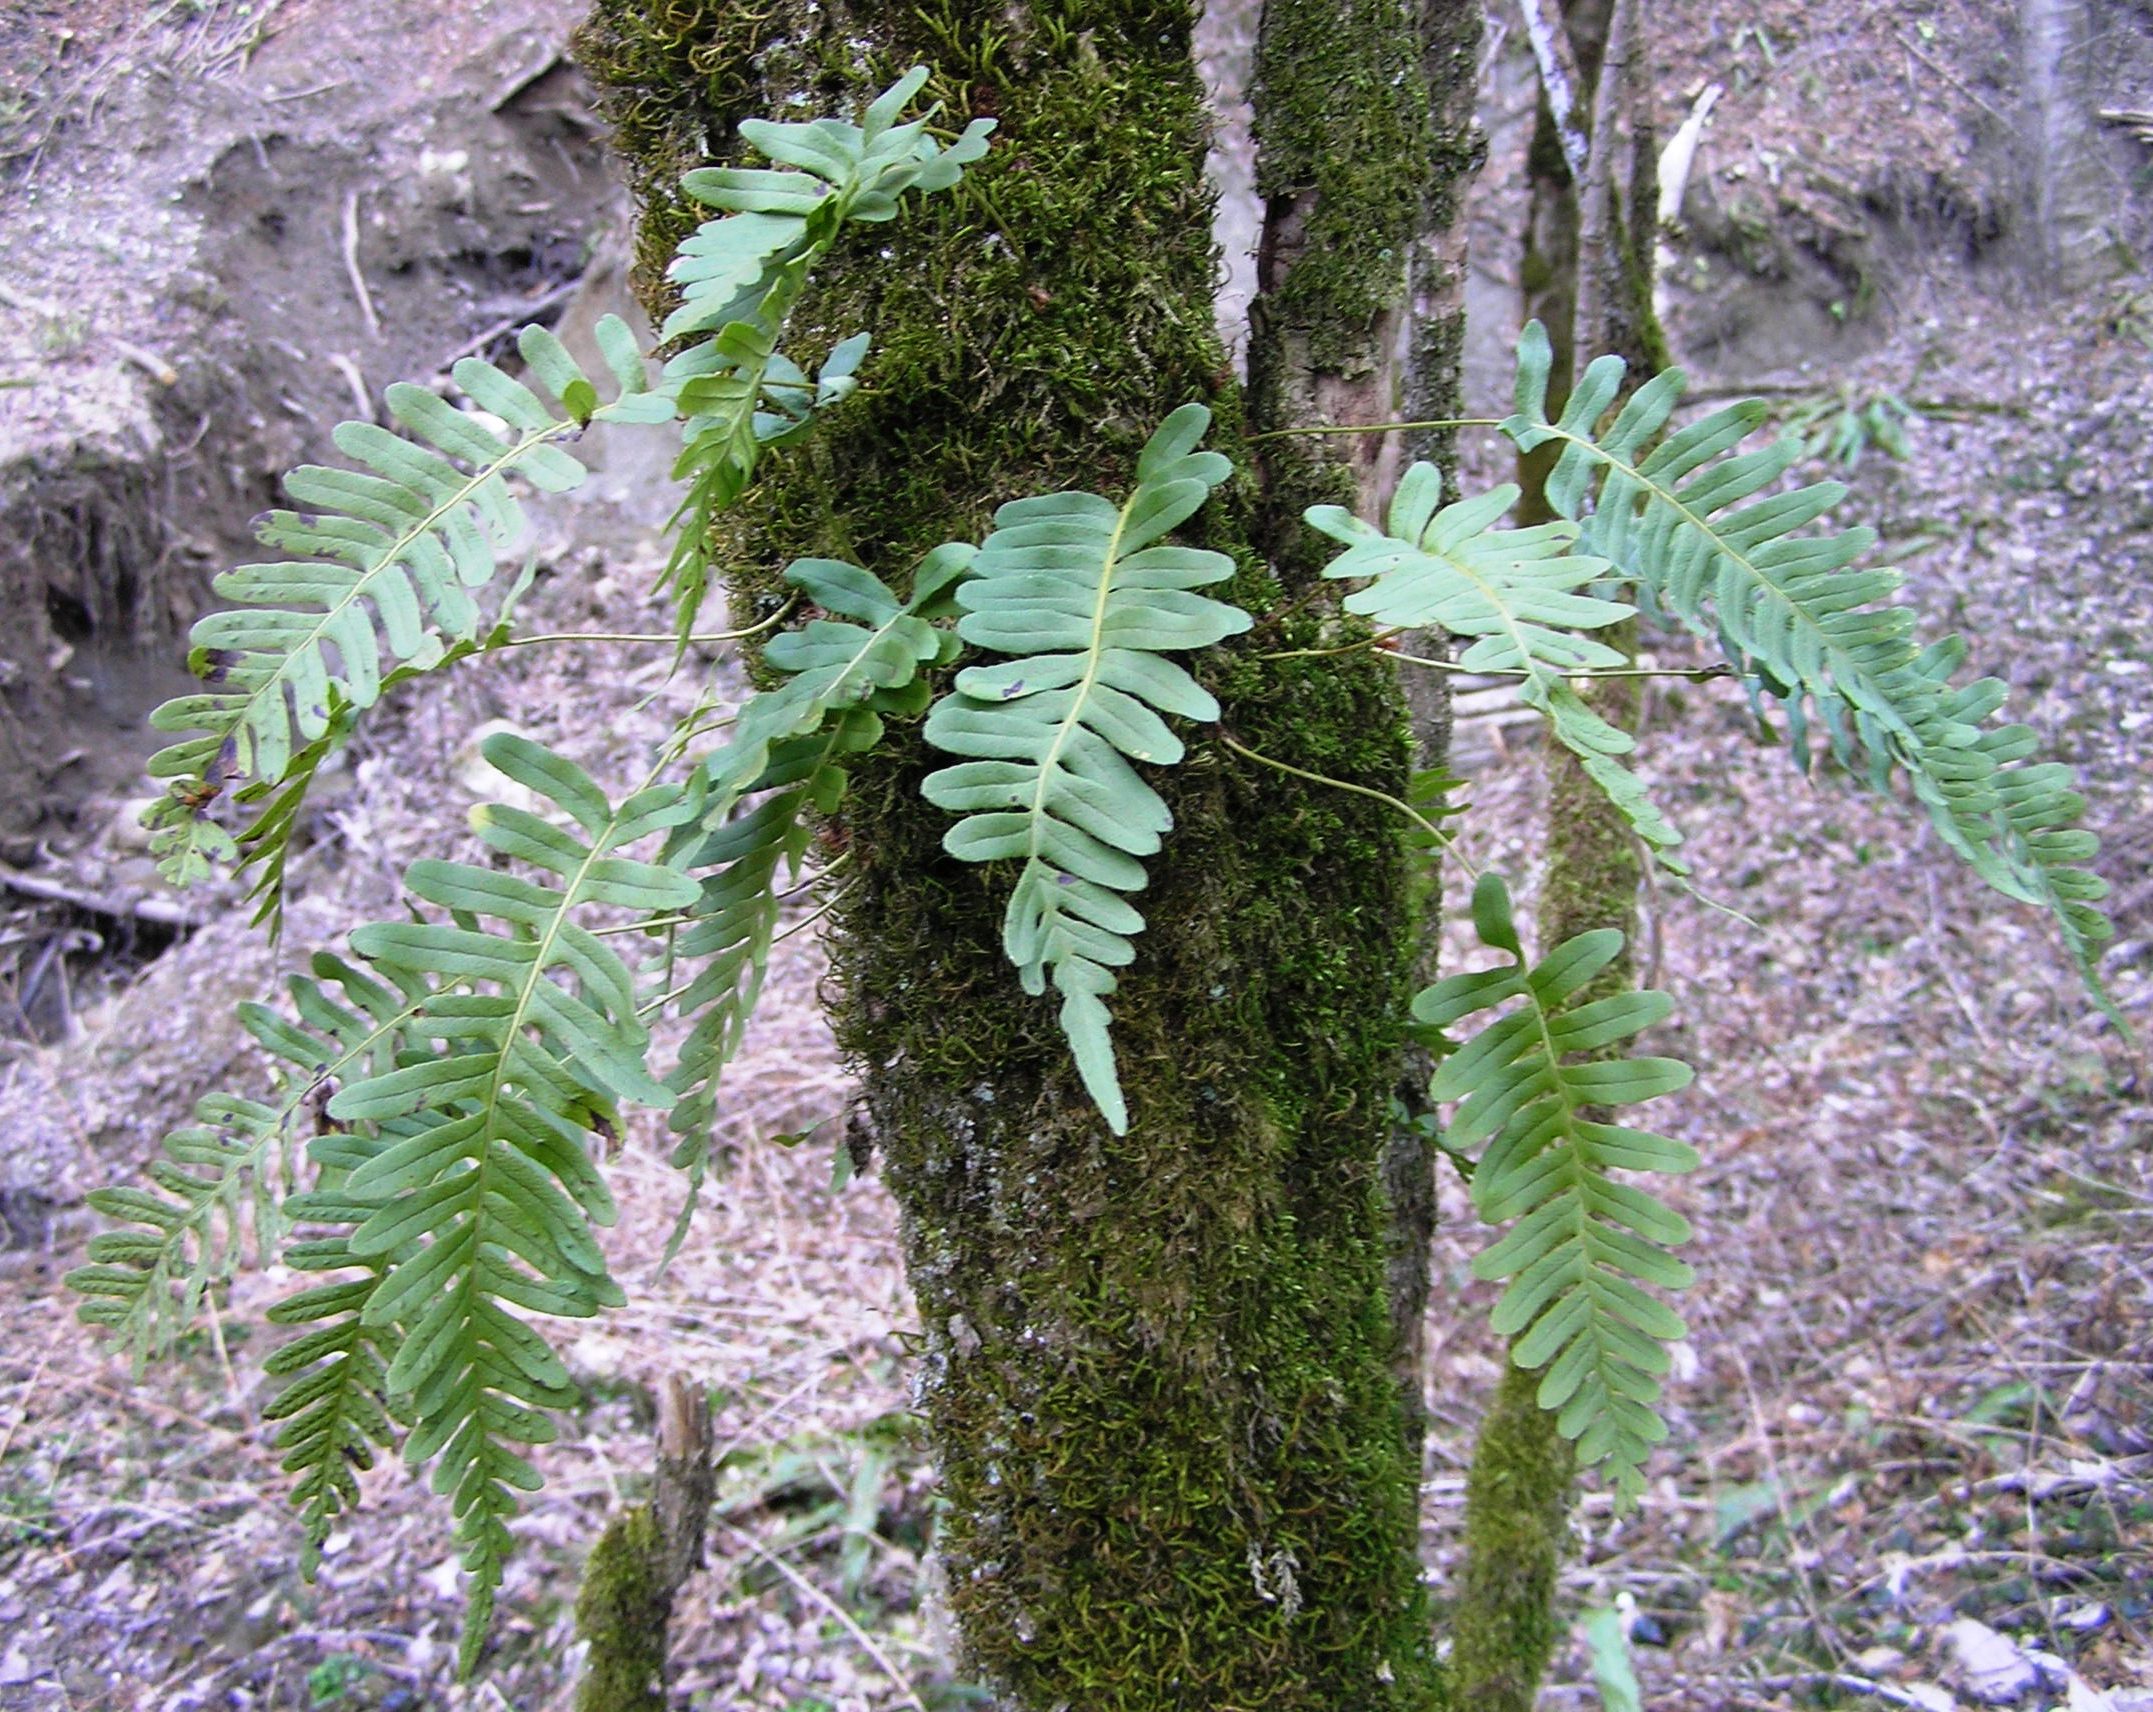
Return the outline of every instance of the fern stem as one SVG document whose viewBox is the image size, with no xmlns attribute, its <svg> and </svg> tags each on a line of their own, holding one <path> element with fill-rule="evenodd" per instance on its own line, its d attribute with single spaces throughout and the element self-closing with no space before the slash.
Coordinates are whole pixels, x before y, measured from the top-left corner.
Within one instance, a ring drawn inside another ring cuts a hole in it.
<svg viewBox="0 0 2153 1712">
<path fill-rule="evenodd" d="M 612 643 L 680 645 L 682 639 L 671 633 L 562 632 L 508 638 L 486 649 L 490 653 L 512 648 L 553 643 Z M 684 639 L 688 645 L 725 643 L 750 638 L 779 624 L 794 608 L 790 603 L 770 617 L 747 628 L 728 632 L 693 634 Z"/>
<path fill-rule="evenodd" d="M 1616 679 L 1668 678 L 1700 683 L 1733 677 L 1733 669 L 1723 662 L 1704 666 L 1687 668 L 1648 668 L 1638 667 L 1589 669 L 1559 674 L 1572 681 Z M 1540 674 L 1514 670 L 1473 671 L 1454 662 L 1421 657 L 1393 651 L 1390 656 L 1402 663 L 1463 675 L 1504 678 L 1529 679 Z"/>
<path fill-rule="evenodd" d="M 1248 759 L 1286 774 L 1383 803 L 1412 821 L 1477 882 L 1481 871 L 1463 852 L 1452 838 L 1401 798 L 1373 788 L 1300 768 L 1254 751 L 1221 730 L 1218 738 L 1226 747 Z"/>
<path fill-rule="evenodd" d="M 1723 662 L 1699 667 L 1681 668 L 1610 668 L 1582 670 L 1561 674 L 1573 681 L 1621 678 L 1668 678 L 1700 683 L 1733 677 L 1733 669 Z M 1382 649 L 1393 661 L 1470 677 L 1528 679 L 1539 674 L 1513 669 L 1466 668 L 1457 662 L 1427 658 L 1392 649 Z M 1286 650 L 1256 656 L 1263 660 L 1328 657 L 1383 647 L 1383 643 L 1408 632 L 1388 631 L 1363 640 L 1333 648 Z"/>
<path fill-rule="evenodd" d="M 1275 429 L 1246 436 L 1248 444 L 1288 437 L 1321 437 L 1419 430 L 1438 430 L 1462 428 L 1500 428 L 1503 419 L 1448 418 L 1382 422 L 1367 424 L 1322 425 Z"/>
<path fill-rule="evenodd" d="M 834 895 L 801 921 L 773 936 L 771 944 L 781 943 L 817 923 L 831 912 L 843 899 L 849 891 L 849 887 Z"/>
</svg>

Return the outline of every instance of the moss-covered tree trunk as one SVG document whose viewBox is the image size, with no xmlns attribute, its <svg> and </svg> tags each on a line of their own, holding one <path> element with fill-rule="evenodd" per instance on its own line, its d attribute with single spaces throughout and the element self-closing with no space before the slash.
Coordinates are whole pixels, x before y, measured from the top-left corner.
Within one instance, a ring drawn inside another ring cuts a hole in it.
<svg viewBox="0 0 2153 1712">
<path fill-rule="evenodd" d="M 972 1674 L 1010 1710 L 1426 1708 L 1441 1702 L 1415 1548 L 1417 1471 L 1391 1365 L 1381 1176 L 1414 925 L 1396 826 L 1373 803 L 1248 763 L 1195 731 L 1189 761 L 1158 779 L 1177 820 L 1142 901 L 1149 925 L 1113 1006 L 1132 1131 L 1117 1139 L 1084 1099 L 1047 1000 L 1026 999 L 998 949 L 1006 877 L 946 859 L 916 732 L 896 729 L 859 773 L 840 830 L 853 856 L 836 955 L 839 1036 L 866 1078 L 863 1121 L 902 1209 L 905 1255 L 928 1337 L 918 1384 L 942 1471 L 944 1581 Z M 779 565 L 798 553 L 852 554 L 894 580 L 938 541 L 979 536 L 999 501 L 1069 486 L 1117 492 L 1158 419 L 1193 398 L 1218 411 L 1212 442 L 1251 472 L 1212 502 L 1195 532 L 1241 561 L 1234 593 L 1260 620 L 1240 650 L 1201 663 L 1235 739 L 1281 761 L 1392 791 L 1402 782 L 1407 735 L 1391 669 L 1371 657 L 1266 658 L 1319 638 L 1305 563 L 1268 553 L 1297 494 L 1265 503 L 1245 448 L 1242 406 L 1213 330 L 1210 204 L 1200 173 L 1206 122 L 1188 52 L 1189 9 L 1171 0 L 876 7 L 791 0 L 600 0 L 581 43 L 646 197 L 644 288 L 688 218 L 667 187 L 749 113 L 851 110 L 913 62 L 930 63 L 950 121 L 997 115 L 995 148 L 959 191 L 866 236 L 826 267 L 795 326 L 796 356 L 859 326 L 874 333 L 865 389 L 803 453 L 771 469 L 728 546 L 738 604 L 767 611 Z M 1357 48 L 1337 31 L 1316 52 Z"/>
</svg>

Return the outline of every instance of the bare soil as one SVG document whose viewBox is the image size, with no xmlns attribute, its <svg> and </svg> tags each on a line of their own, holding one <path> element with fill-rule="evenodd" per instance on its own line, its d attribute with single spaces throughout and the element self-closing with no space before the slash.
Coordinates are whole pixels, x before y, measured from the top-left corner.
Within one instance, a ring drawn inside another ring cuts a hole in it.
<svg viewBox="0 0 2153 1712">
<path fill-rule="evenodd" d="M 652 1132 L 625 1138 L 610 1256 L 633 1306 L 576 1336 L 568 1357 L 587 1399 L 546 1453 L 481 1682 L 451 1683 L 461 1601 L 439 1503 L 390 1466 L 308 1584 L 261 1417 L 280 1268 L 243 1269 L 205 1327 L 139 1381 L 75 1323 L 58 1277 L 81 1257 L 84 1189 L 138 1172 L 196 1095 L 263 1072 L 228 1013 L 346 923 L 394 908 L 396 874 L 418 854 L 464 854 L 460 811 L 484 785 L 469 733 L 506 718 L 617 783 L 696 694 L 737 695 L 737 669 L 714 649 L 669 677 L 663 649 L 518 650 L 383 709 L 321 794 L 284 950 L 272 954 L 215 895 L 177 930 L 97 908 L 151 895 L 123 813 L 161 660 L 283 465 L 320 452 L 323 425 L 576 280 L 549 308 L 573 325 L 622 300 L 603 170 L 557 53 L 575 9 L 561 0 L 420 4 L 44 2 L 0 16 L 1 281 L 43 307 L 0 302 L 0 378 L 0 482 L 0 515 L 55 518 L 0 570 L 15 681 L 0 681 L 23 758 L 85 757 L 25 780 L 5 861 L 91 901 L 0 910 L 0 1209 L 8 1215 L 0 1336 L 0 1707 L 566 1707 L 577 1664 L 569 1612 L 582 1558 L 607 1517 L 648 1490 L 654 1394 L 670 1373 L 711 1388 L 724 1470 L 711 1562 L 682 1599 L 677 1699 L 713 1709 L 955 1706 L 928 1593 L 933 1482 L 907 1401 L 913 1318 L 880 1185 L 829 1186 L 850 1085 L 815 1008 L 822 963 L 812 930 L 786 939 L 727 1105 L 724 1171 L 671 1271 L 658 1269 L 677 1187 Z M 2054 1664 L 2013 1705 L 2153 1706 L 2153 1118 L 2143 1054 L 2092 1013 L 2042 924 L 1975 887 L 1903 806 L 1797 774 L 1724 684 L 1657 689 L 1642 736 L 1646 779 L 1688 833 L 1703 893 L 1649 898 L 1648 974 L 1680 1004 L 1660 1046 L 1700 1066 L 1667 1120 L 1709 1163 L 1675 1192 L 1700 1234 L 1668 1444 L 1637 1515 L 1586 1497 L 1564 1595 L 1573 1609 L 1629 1601 L 1646 1706 L 1670 1709 L 1966 1704 L 1976 1696 L 1951 1625 L 1974 1619 Z M 1930 621 L 1962 629 L 2054 753 L 2081 767 L 2119 923 L 2111 986 L 2142 1032 L 2153 1025 L 2153 306 L 2142 269 L 2059 296 L 2009 255 L 2010 181 L 1978 108 L 1998 91 L 1960 69 L 1957 92 L 1892 42 L 2006 41 L 1992 9 L 1689 3 L 1662 19 L 1663 110 L 1671 125 L 1707 75 L 1730 86 L 1700 161 L 1673 329 L 1705 390 L 1768 384 L 1789 416 L 1826 432 L 1885 396 L 1914 403 L 1902 459 L 1870 442 L 1843 474 Z M 647 465 L 618 463 L 545 528 L 536 626 L 650 632 L 661 489 Z M 1452 1183 L 1435 1261 L 1425 1546 L 1438 1590 L 1453 1568 L 1474 1416 L 1501 1359 L 1469 1261 L 1487 1238 Z M 1476 206 L 1476 390 L 1499 404 L 1507 374 L 1507 232 L 1525 90 L 1514 31 L 1491 48 L 1491 167 Z M 1475 858 L 1530 875 L 1538 758 L 1495 708 L 1463 726 Z M 1937 219 L 1885 218 L 1867 197 L 1912 157 L 1960 189 Z M 1594 1703 L 1583 1646 L 1565 1652 L 1547 1706 Z M 1715 217 L 1772 171 L 1805 205 Z M 2115 201 L 2121 230 L 2143 233 L 2153 149 Z M 379 334 L 342 261 L 345 206 Z M 2004 223 L 1980 246 L 1961 203 Z M 121 340 L 180 371 L 168 387 Z M 1711 281 L 1744 279 L 1734 314 Z"/>
</svg>

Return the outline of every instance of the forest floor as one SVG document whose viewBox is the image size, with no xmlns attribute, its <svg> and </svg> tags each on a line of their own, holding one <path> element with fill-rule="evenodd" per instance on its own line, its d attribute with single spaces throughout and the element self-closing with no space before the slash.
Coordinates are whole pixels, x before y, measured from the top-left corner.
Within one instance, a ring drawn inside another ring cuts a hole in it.
<svg viewBox="0 0 2153 1712">
<path fill-rule="evenodd" d="M 389 1465 L 307 1582 L 265 1423 L 266 1307 L 293 1284 L 280 1268 L 243 1267 L 202 1324 L 141 1377 L 77 1325 L 59 1278 L 84 1252 L 83 1187 L 136 1174 L 198 1093 L 259 1076 L 229 1004 L 268 991 L 337 925 L 394 908 L 394 878 L 414 856 L 467 854 L 459 813 L 487 784 L 470 733 L 505 718 L 615 782 L 705 683 L 736 696 L 737 667 L 713 649 L 672 678 L 663 652 L 618 643 L 588 655 L 522 648 L 382 710 L 322 798 L 283 951 L 268 952 L 228 896 L 142 944 L 122 975 L 77 940 L 42 965 L 76 1000 L 56 1014 L 24 992 L 36 955 L 64 932 L 124 938 L 116 916 L 21 906 L 0 917 L 23 1038 L 0 1041 L 0 1134 L 27 1176 L 0 1178 L 0 1708 L 568 1706 L 575 1665 L 571 1601 L 589 1543 L 650 1485 L 654 1397 L 671 1374 L 710 1388 L 722 1466 L 710 1564 L 684 1590 L 674 1647 L 681 1704 L 810 1712 L 961 1706 L 926 1589 L 934 1483 L 908 1396 L 915 1324 L 887 1195 L 873 1177 L 833 1186 L 832 1147 L 853 1093 L 815 1006 L 822 959 L 812 930 L 783 940 L 722 1121 L 723 1169 L 671 1269 L 659 1265 L 678 1192 L 657 1134 L 632 1130 L 611 1173 L 622 1214 L 607 1251 L 632 1306 L 569 1336 L 566 1357 L 585 1395 L 542 1462 L 479 1683 L 452 1683 L 461 1596 L 441 1504 Z M 1647 899 L 1644 974 L 1678 1001 L 1656 1044 L 1700 1068 L 1662 1120 L 1707 1160 L 1673 1190 L 1703 1256 L 1647 1500 L 1623 1517 L 1587 1482 L 1563 1593 L 1568 1612 L 1619 1604 L 1652 1712 L 1982 1704 L 2141 1712 L 2153 1706 L 2153 1095 L 2144 1054 L 2095 1013 L 2042 923 L 1977 887 L 1904 805 L 1793 771 L 1731 685 L 1672 683 L 1649 697 L 1639 771 L 1686 832 L 1702 898 L 1662 887 Z M 1719 322 L 1697 367 L 1708 391 L 1763 385 L 1852 490 L 1843 514 L 1875 524 L 1925 621 L 1964 632 L 2051 752 L 2080 768 L 2118 928 L 2110 988 L 2144 1038 L 2153 1009 L 2153 304 L 2143 274 L 2037 300 L 2016 274 L 1900 234 L 1873 304 L 1839 315 L 1787 280 L 1810 366 Z M 105 38 L 68 47 L 124 117 L 150 77 L 232 39 L 203 75 L 232 85 L 230 159 L 270 132 L 264 101 L 343 74 L 327 4 L 28 7 L 0 129 L 17 188 L 118 171 L 88 118 L 40 128 L 71 89 L 54 23 Z M 1469 1264 L 1488 1236 L 1447 1183 L 1431 1305 L 1425 1551 L 1438 1592 L 1454 1571 L 1475 1412 L 1503 1357 Z M 531 623 L 547 630 L 661 631 L 647 469 L 601 468 L 598 501 L 545 524 Z M 387 55 L 404 12 L 439 24 L 425 51 L 450 90 L 496 92 L 563 37 L 572 6 L 497 1 L 466 34 L 426 6 L 362 8 Z M 1460 728 L 1474 858 L 1525 877 L 1539 813 L 1537 753 L 1495 707 Z M 1698 170 L 1726 191 L 1764 148 L 1798 162 L 1808 66 L 1793 23 L 1750 60 Z M 6 859 L 94 899 L 142 892 L 119 785 L 103 778 Z M 362 340 L 332 222 L 306 315 L 333 318 L 378 385 L 400 334 L 438 351 L 489 325 L 488 303 L 467 292 L 464 321 Z M 554 310 L 571 323 L 618 303 L 616 204 L 590 196 L 571 237 L 601 258 Z M 1506 128 L 1499 112 L 1489 189 L 1475 206 L 1484 295 L 1500 284 Z M 1565 1647 L 1546 1705 L 1595 1705 L 1590 1658 Z M 297 139 L 324 159 L 365 117 L 356 107 Z M 95 361 L 95 338 L 42 348 L 40 374 Z M 405 144 L 377 125 L 353 170 L 375 170 Z M 1652 637 L 1658 664 L 1685 664 L 1687 643 Z M 1671 114 L 1695 91 L 1680 67 L 1667 76 Z M 1865 8 L 1876 29 L 1911 30 L 1896 8 Z M 1467 473 L 1504 474 L 1481 447 Z"/>
</svg>

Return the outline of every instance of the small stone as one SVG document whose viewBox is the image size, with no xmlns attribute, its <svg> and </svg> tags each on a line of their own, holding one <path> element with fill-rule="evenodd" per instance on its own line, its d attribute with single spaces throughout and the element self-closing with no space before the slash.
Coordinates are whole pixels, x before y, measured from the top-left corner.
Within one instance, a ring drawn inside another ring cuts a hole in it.
<svg viewBox="0 0 2153 1712">
<path fill-rule="evenodd" d="M 1976 1619 L 1961 1617 L 1952 1622 L 1948 1633 L 1960 1666 L 1965 1691 L 1979 1701 L 1995 1705 L 2010 1704 L 2040 1683 L 2040 1671 L 2011 1640 Z"/>
</svg>

